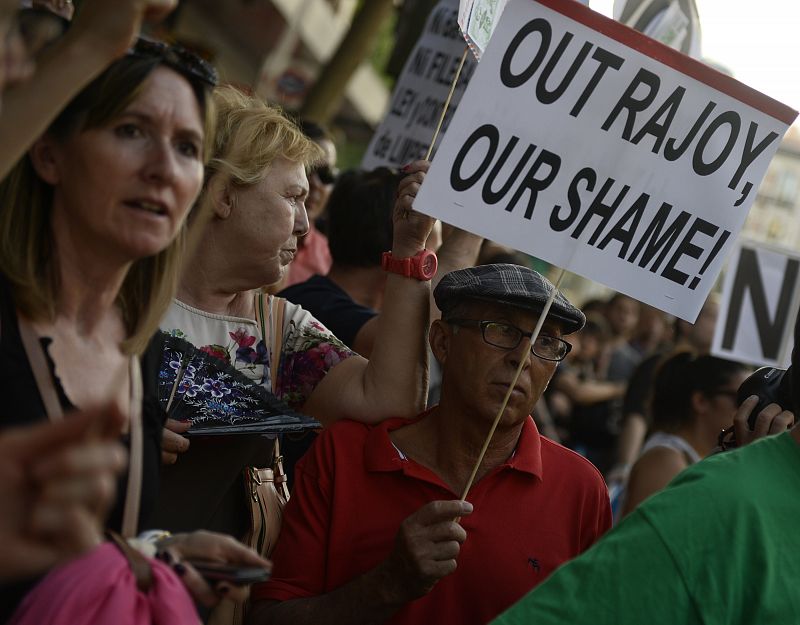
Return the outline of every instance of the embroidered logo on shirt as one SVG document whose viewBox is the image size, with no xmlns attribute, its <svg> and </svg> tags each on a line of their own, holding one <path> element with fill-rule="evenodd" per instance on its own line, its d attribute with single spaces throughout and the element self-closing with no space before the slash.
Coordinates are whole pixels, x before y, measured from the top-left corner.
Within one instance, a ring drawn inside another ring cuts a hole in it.
<svg viewBox="0 0 800 625">
<path fill-rule="evenodd" d="M 540 562 L 537 558 L 529 557 L 528 558 L 527 562 L 536 573 L 539 573 L 541 570 Z"/>
</svg>

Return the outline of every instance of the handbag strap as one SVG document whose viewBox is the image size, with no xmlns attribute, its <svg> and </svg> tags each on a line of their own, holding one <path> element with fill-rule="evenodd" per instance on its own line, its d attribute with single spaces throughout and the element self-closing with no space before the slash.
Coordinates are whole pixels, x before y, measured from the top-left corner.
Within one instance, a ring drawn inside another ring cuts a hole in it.
<svg viewBox="0 0 800 625">
<path fill-rule="evenodd" d="M 134 355 L 129 360 L 130 392 L 130 457 L 126 497 L 123 512 L 122 535 L 126 537 L 136 536 L 141 496 L 143 465 L 143 439 L 141 414 L 143 393 L 140 364 L 138 357 Z M 44 351 L 38 336 L 29 321 L 18 314 L 18 322 L 22 344 L 31 367 L 35 381 L 49 419 L 54 422 L 62 420 L 64 416 L 63 411 L 47 361 Z"/>
<path fill-rule="evenodd" d="M 153 572 L 150 563 L 145 556 L 132 546 L 123 538 L 115 532 L 107 530 L 106 535 L 109 539 L 120 551 L 126 559 L 134 576 L 138 590 L 146 594 L 153 585 Z"/>
<path fill-rule="evenodd" d="M 270 344 L 271 348 L 270 359 L 270 375 L 272 391 L 277 397 L 277 388 L 278 374 L 283 342 L 283 322 L 286 300 L 280 297 L 272 296 L 270 300 Z M 287 501 L 289 497 L 289 493 L 286 475 L 283 465 L 283 457 L 280 451 L 279 435 L 274 438 L 273 459 L 273 469 L 274 483 Z M 264 298 L 264 293 L 258 293 L 258 306 L 263 340 L 266 344 L 266 332 Z"/>
</svg>

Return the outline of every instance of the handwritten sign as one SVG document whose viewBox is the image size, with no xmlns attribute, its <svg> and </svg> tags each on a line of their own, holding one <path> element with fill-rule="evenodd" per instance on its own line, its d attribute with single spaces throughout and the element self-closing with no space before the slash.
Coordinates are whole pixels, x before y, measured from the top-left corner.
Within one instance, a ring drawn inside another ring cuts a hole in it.
<svg viewBox="0 0 800 625">
<path fill-rule="evenodd" d="M 390 101 L 389 109 L 372 138 L 361 164 L 363 169 L 372 169 L 379 166 L 400 167 L 414 160 L 423 158 L 431 141 L 459 63 L 465 48 L 465 43 L 458 26 L 458 0 L 441 0 L 430 14 L 422 34 L 409 57 L 398 79 Z M 440 144 L 468 82 L 478 63 L 468 54 L 440 132 L 435 149 Z"/>
</svg>

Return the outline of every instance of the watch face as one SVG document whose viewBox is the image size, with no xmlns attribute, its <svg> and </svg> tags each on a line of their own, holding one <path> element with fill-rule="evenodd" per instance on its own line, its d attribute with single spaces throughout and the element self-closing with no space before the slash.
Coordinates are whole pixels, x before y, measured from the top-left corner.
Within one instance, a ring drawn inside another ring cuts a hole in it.
<svg viewBox="0 0 800 625">
<path fill-rule="evenodd" d="M 437 262 L 437 256 L 433 253 L 429 253 L 424 255 L 424 257 L 420 260 L 422 261 L 420 266 L 423 276 L 430 278 L 434 276 L 436 272 L 438 263 Z"/>
</svg>

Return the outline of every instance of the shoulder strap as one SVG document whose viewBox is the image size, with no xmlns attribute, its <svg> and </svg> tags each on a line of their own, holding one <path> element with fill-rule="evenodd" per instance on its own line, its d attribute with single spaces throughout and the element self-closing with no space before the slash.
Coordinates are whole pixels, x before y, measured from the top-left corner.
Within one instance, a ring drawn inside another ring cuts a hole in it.
<svg viewBox="0 0 800 625">
<path fill-rule="evenodd" d="M 129 369 L 130 381 L 130 446 L 131 450 L 125 503 L 123 511 L 122 534 L 125 538 L 135 537 L 137 534 L 143 475 L 143 442 L 142 421 L 143 387 L 141 372 L 141 365 L 138 356 L 133 355 L 130 359 Z"/>
<path fill-rule="evenodd" d="M 21 340 L 46 412 L 48 417 L 52 421 L 59 421 L 63 419 L 63 411 L 44 352 L 38 337 L 30 323 L 24 318 L 18 314 L 18 322 Z"/>
<path fill-rule="evenodd" d="M 271 349 L 270 360 L 270 375 L 272 392 L 277 396 L 277 383 L 283 340 L 283 322 L 286 300 L 276 296 L 270 296 L 270 345 Z M 273 467 L 274 483 L 284 497 L 288 502 L 289 492 L 283 462 L 283 458 L 280 451 L 280 436 L 276 436 L 274 440 L 273 459 Z M 265 322 L 264 293 L 259 293 L 258 299 L 262 333 L 262 336 L 266 343 Z"/>
<path fill-rule="evenodd" d="M 136 536 L 141 495 L 143 464 L 143 441 L 141 412 L 142 408 L 143 394 L 140 363 L 138 357 L 132 356 L 129 364 L 130 386 L 130 458 L 126 497 L 123 514 L 122 534 L 126 537 Z M 64 418 L 63 411 L 45 355 L 38 336 L 29 322 L 17 314 L 21 340 L 48 417 L 52 421 L 59 421 Z"/>
</svg>

